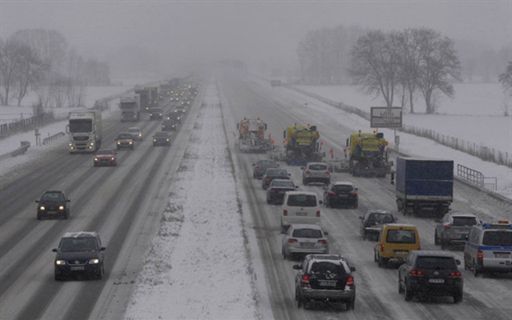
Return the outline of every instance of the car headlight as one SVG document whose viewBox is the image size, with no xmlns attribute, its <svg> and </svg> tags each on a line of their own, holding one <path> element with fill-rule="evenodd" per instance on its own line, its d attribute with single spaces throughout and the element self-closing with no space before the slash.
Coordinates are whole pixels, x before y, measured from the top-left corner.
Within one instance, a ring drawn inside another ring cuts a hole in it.
<svg viewBox="0 0 512 320">
<path fill-rule="evenodd" d="M 90 259 L 88 263 L 91 264 L 98 264 L 99 263 L 99 259 L 95 258 L 96 259 Z"/>
<path fill-rule="evenodd" d="M 114 161 L 115 159 L 115 157 L 112 157 L 111 160 Z"/>
<path fill-rule="evenodd" d="M 132 144 L 134 142 L 130 141 L 129 140 L 129 144 Z"/>
<path fill-rule="evenodd" d="M 121 142 L 119 141 L 117 141 L 117 144 L 121 144 Z"/>
<path fill-rule="evenodd" d="M 40 208 L 38 208 L 42 211 L 46 210 L 45 209 L 45 207 L 44 206 L 40 206 Z"/>
<path fill-rule="evenodd" d="M 98 161 L 98 158 L 96 157 L 95 156 L 94 161 Z"/>
<path fill-rule="evenodd" d="M 139 134 L 139 137 L 142 137 L 142 134 Z"/>
<path fill-rule="evenodd" d="M 90 146 L 94 146 L 94 142 L 90 142 Z"/>
<path fill-rule="evenodd" d="M 153 139 L 153 142 L 157 142 L 157 139 Z"/>
<path fill-rule="evenodd" d="M 57 265 L 65 265 L 66 264 L 65 260 L 56 260 L 55 263 Z"/>
<path fill-rule="evenodd" d="M 167 139 L 165 140 L 168 142 L 171 140 Z"/>
<path fill-rule="evenodd" d="M 60 205 L 58 209 L 62 211 L 63 209 L 64 211 L 64 206 L 61 205 L 61 207 Z"/>
<path fill-rule="evenodd" d="M 69 147 L 73 147 L 73 144 L 71 143 L 69 143 Z"/>
</svg>

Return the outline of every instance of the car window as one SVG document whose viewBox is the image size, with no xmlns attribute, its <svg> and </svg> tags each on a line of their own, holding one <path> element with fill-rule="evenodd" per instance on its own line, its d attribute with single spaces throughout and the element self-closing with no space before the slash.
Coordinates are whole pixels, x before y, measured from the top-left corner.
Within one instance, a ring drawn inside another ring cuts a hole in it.
<svg viewBox="0 0 512 320">
<path fill-rule="evenodd" d="M 75 238 L 62 238 L 60 245 L 60 250 L 63 252 L 71 252 L 90 251 L 94 251 L 98 249 L 97 242 L 95 238 L 91 237 L 79 237 Z"/>
<path fill-rule="evenodd" d="M 315 195 L 299 194 L 288 195 L 287 205 L 291 206 L 310 207 L 316 207 L 317 205 L 317 199 Z"/>
<path fill-rule="evenodd" d="M 271 169 L 267 169 L 266 174 L 268 176 L 288 176 L 288 174 L 286 170 L 280 169 L 275 169 L 269 168 Z"/>
<path fill-rule="evenodd" d="M 512 231 L 502 230 L 489 230 L 484 232 L 482 243 L 483 245 L 498 246 L 512 246 Z"/>
<path fill-rule="evenodd" d="M 453 217 L 453 225 L 456 226 L 472 226 L 477 224 L 477 221 L 475 217 Z"/>
<path fill-rule="evenodd" d="M 277 163 L 274 162 L 270 160 L 260 160 L 262 161 L 258 161 L 257 165 L 261 167 L 267 167 L 265 168 L 273 167 L 277 167 Z"/>
<path fill-rule="evenodd" d="M 113 154 L 113 151 L 111 150 L 99 150 L 97 153 L 97 155 L 109 155 Z"/>
<path fill-rule="evenodd" d="M 342 275 L 346 274 L 346 272 L 344 268 L 341 264 L 329 262 L 327 261 L 316 261 L 318 262 L 313 262 L 310 269 L 310 273 L 313 274 L 326 274 L 328 273 L 338 275 Z"/>
<path fill-rule="evenodd" d="M 392 230 L 388 230 L 387 235 L 386 241 L 390 243 L 416 243 L 416 235 L 414 231 L 412 230 L 408 230 L 390 229 Z"/>
<path fill-rule="evenodd" d="M 455 269 L 457 268 L 455 260 L 453 257 L 426 256 L 418 256 L 416 262 L 416 267 L 424 269 Z"/>
<path fill-rule="evenodd" d="M 118 135 L 118 139 L 131 139 L 132 137 L 132 135 L 128 133 L 122 133 L 124 134 L 120 134 Z"/>
<path fill-rule="evenodd" d="M 293 237 L 304 238 L 322 238 L 322 234 L 321 230 L 315 229 L 295 229 L 293 232 Z"/>
<path fill-rule="evenodd" d="M 289 180 L 284 180 L 279 181 L 277 180 L 273 180 L 271 184 L 271 186 L 284 187 L 292 187 L 293 189 L 294 185 L 293 182 Z"/>
<path fill-rule="evenodd" d="M 327 170 L 327 166 L 323 164 L 312 164 L 307 167 L 311 170 L 325 170 L 323 171 Z"/>
<path fill-rule="evenodd" d="M 65 200 L 65 196 L 61 193 L 55 192 L 49 192 L 51 193 L 46 193 L 42 195 L 42 200 L 45 201 L 63 201 Z"/>
<path fill-rule="evenodd" d="M 332 188 L 333 191 L 342 192 L 349 192 L 353 191 L 353 186 L 351 185 L 333 185 Z"/>
</svg>

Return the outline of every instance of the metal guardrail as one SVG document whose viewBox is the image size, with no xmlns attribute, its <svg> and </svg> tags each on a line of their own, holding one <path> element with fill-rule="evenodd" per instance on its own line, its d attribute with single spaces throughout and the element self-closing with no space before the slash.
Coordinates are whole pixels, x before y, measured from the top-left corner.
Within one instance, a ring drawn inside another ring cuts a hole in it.
<svg viewBox="0 0 512 320">
<path fill-rule="evenodd" d="M 66 134 L 63 132 L 59 132 L 55 134 L 54 134 L 43 139 L 42 143 L 43 145 L 47 145 L 52 143 L 56 140 L 60 138 L 65 136 Z"/>
<path fill-rule="evenodd" d="M 457 163 L 457 168 L 456 175 L 467 182 L 471 184 L 475 185 L 479 187 L 488 189 L 492 191 L 497 191 L 497 177 L 485 177 L 482 172 L 473 169 L 462 165 Z"/>
</svg>

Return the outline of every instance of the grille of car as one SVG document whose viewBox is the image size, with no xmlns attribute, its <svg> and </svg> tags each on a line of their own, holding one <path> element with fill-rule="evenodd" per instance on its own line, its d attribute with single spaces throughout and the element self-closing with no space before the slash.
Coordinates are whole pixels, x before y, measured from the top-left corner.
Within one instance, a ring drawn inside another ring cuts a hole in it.
<svg viewBox="0 0 512 320">
<path fill-rule="evenodd" d="M 87 261 L 88 260 L 80 259 L 74 259 L 72 260 L 68 260 L 68 264 L 73 265 L 81 265 L 86 263 Z"/>
</svg>

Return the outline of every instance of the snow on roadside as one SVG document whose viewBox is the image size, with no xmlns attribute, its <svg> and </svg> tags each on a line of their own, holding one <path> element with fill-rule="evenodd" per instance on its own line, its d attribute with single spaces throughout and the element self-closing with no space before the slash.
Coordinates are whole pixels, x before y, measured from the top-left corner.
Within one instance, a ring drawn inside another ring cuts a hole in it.
<svg viewBox="0 0 512 320">
<path fill-rule="evenodd" d="M 244 241 L 241 217 L 236 196 L 236 187 L 227 149 L 227 144 L 222 128 L 222 120 L 218 97 L 215 86 L 208 87 L 205 97 L 206 107 L 202 108 L 197 121 L 194 126 L 197 130 L 190 138 L 189 144 L 175 182 L 172 187 L 168 206 L 163 214 L 159 231 L 154 239 L 125 315 L 125 319 L 257 319 L 258 317 Z"/>
</svg>

